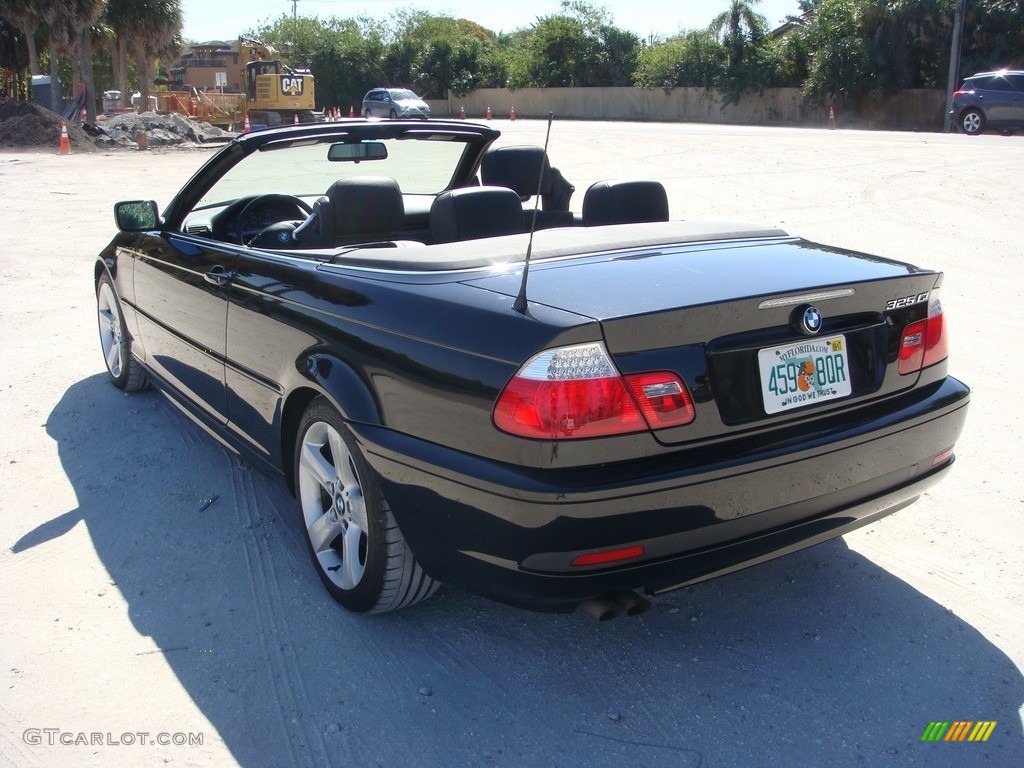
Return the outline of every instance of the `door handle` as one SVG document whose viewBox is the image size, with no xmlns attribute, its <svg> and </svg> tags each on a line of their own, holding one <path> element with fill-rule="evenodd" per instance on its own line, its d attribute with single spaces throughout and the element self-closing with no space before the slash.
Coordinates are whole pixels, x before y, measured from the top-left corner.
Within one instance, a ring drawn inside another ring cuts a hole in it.
<svg viewBox="0 0 1024 768">
<path fill-rule="evenodd" d="M 220 287 L 226 286 L 233 276 L 233 272 L 228 271 L 218 264 L 204 274 L 204 280 L 213 285 Z"/>
</svg>

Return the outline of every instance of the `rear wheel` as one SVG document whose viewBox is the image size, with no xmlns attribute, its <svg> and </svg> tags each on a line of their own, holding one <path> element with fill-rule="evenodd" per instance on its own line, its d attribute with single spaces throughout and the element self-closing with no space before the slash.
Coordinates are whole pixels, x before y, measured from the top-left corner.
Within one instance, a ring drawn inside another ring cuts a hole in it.
<svg viewBox="0 0 1024 768">
<path fill-rule="evenodd" d="M 147 388 L 149 381 L 144 369 L 131 355 L 131 344 L 119 302 L 109 275 L 104 271 L 97 283 L 97 315 L 101 349 L 110 381 L 118 388 L 127 391 L 135 391 Z"/>
<path fill-rule="evenodd" d="M 960 119 L 960 124 L 964 133 L 968 135 L 977 135 L 983 132 L 985 127 L 985 118 L 981 111 L 975 108 L 970 108 L 962 113 Z"/>
<path fill-rule="evenodd" d="M 362 456 L 354 437 L 337 412 L 325 398 L 318 398 L 310 404 L 299 427 L 295 459 L 296 490 L 310 556 L 321 580 L 330 594 L 347 609 L 357 612 L 379 613 L 409 606 L 430 596 L 441 585 L 425 573 L 406 543 L 377 482 L 375 474 Z"/>
</svg>

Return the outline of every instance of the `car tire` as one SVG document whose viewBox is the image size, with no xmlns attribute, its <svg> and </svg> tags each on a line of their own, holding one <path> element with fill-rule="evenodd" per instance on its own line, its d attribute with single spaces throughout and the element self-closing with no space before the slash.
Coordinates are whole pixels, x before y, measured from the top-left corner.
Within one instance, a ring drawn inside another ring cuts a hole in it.
<svg viewBox="0 0 1024 768">
<path fill-rule="evenodd" d="M 372 116 L 370 109 L 365 109 L 364 112 L 364 117 L 368 119 Z"/>
<path fill-rule="evenodd" d="M 363 457 L 356 440 L 336 409 L 322 396 L 310 404 L 301 421 L 297 436 L 294 463 L 296 496 L 308 550 L 319 577 L 332 597 L 347 609 L 354 612 L 381 613 L 413 605 L 434 593 L 441 584 L 425 573 L 407 544 L 380 489 L 375 473 Z"/>
<path fill-rule="evenodd" d="M 149 385 L 149 379 L 141 364 L 131 355 L 131 342 L 119 301 L 112 281 L 108 273 L 104 272 L 97 282 L 97 314 L 100 342 L 108 377 L 114 386 L 125 391 L 136 391 L 144 389 Z"/>
<path fill-rule="evenodd" d="M 397 114 L 395 110 L 391 109 L 389 113 L 389 118 L 393 120 L 397 118 Z"/>
<path fill-rule="evenodd" d="M 980 135 L 985 129 L 985 119 L 984 115 L 979 109 L 973 108 L 969 108 L 960 114 L 960 126 L 963 132 L 968 135 Z"/>
</svg>

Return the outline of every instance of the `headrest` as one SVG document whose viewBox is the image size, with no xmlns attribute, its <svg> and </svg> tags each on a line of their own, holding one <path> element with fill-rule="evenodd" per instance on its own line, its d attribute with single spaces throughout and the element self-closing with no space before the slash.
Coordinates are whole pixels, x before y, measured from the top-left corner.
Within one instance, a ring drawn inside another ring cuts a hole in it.
<svg viewBox="0 0 1024 768">
<path fill-rule="evenodd" d="M 439 194 L 431 206 L 429 223 L 431 242 L 436 243 L 450 242 L 519 233 L 524 232 L 524 217 L 522 205 L 516 193 L 509 188 L 501 187 L 480 186 L 455 189 Z"/>
<path fill-rule="evenodd" d="M 403 198 L 398 184 L 393 178 L 385 177 L 366 176 L 343 179 L 333 183 L 326 193 L 333 207 L 333 234 L 338 237 L 357 235 L 384 235 L 401 232 L 404 227 L 405 215 Z"/>
<path fill-rule="evenodd" d="M 481 166 L 481 180 L 484 185 L 503 186 L 514 190 L 522 201 L 538 193 L 538 182 L 540 178 L 540 192 L 543 196 L 551 191 L 551 177 L 549 161 L 543 148 L 535 146 L 510 146 L 490 149 L 483 156 Z"/>
<path fill-rule="evenodd" d="M 585 192 L 582 209 L 582 219 L 585 226 L 663 221 L 669 221 L 669 210 L 667 196 L 664 186 L 659 182 L 651 180 L 598 181 Z"/>
</svg>

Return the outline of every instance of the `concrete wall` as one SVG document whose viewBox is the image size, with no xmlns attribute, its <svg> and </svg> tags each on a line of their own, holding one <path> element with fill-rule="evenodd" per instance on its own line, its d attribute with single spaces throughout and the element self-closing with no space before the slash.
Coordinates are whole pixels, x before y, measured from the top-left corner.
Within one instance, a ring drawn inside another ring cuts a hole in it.
<svg viewBox="0 0 1024 768">
<path fill-rule="evenodd" d="M 517 117 L 544 118 L 550 112 L 563 119 L 626 120 L 784 126 L 829 126 L 829 108 L 811 105 L 797 88 L 767 89 L 760 93 L 742 95 L 736 104 L 726 104 L 724 95 L 716 89 L 678 88 L 666 93 L 660 89 L 611 87 L 601 88 L 480 89 L 460 99 L 451 95 L 448 99 L 429 102 L 434 115 L 458 117 L 463 106 L 467 117 L 478 119 L 484 117 L 489 106 L 495 118 L 507 119 L 513 106 Z M 835 116 L 837 127 L 938 131 L 942 130 L 945 95 L 942 90 L 906 90 L 893 96 L 864 98 L 854 111 L 837 110 Z"/>
</svg>

